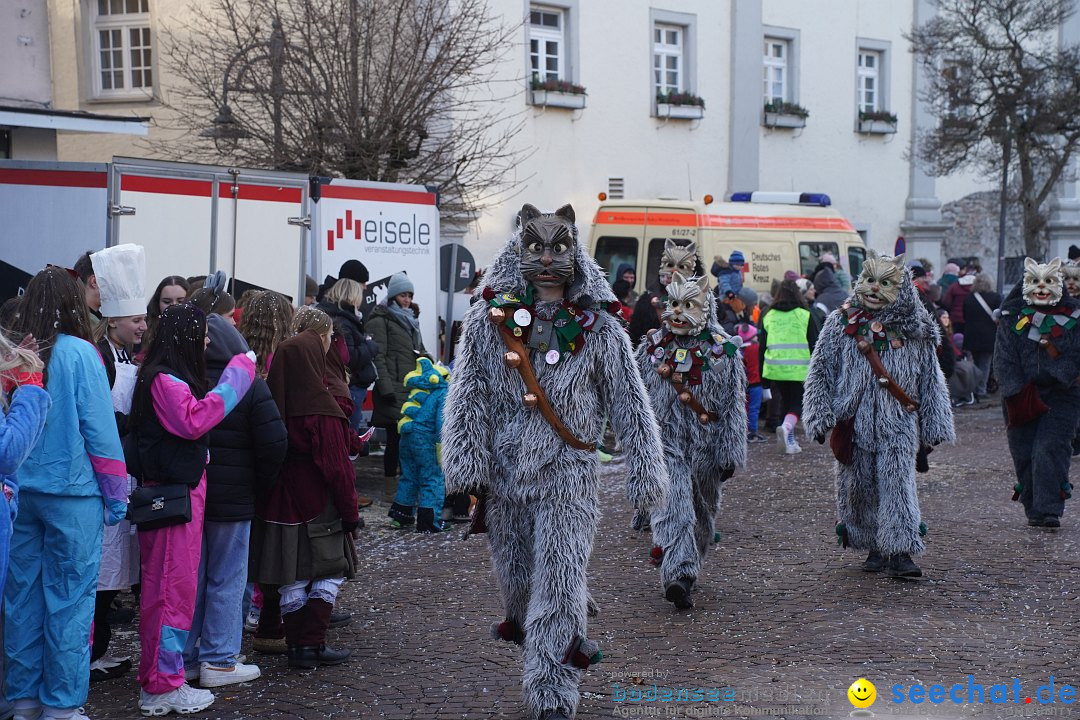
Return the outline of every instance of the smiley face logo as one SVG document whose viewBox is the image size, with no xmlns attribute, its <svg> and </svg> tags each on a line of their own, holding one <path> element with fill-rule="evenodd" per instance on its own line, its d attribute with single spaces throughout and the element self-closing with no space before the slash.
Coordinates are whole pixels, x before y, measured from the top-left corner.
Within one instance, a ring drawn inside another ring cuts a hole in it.
<svg viewBox="0 0 1080 720">
<path fill-rule="evenodd" d="M 863 678 L 859 678 L 848 688 L 848 696 L 849 700 L 854 707 L 862 709 L 868 708 L 876 701 L 876 689 L 874 685 Z"/>
</svg>

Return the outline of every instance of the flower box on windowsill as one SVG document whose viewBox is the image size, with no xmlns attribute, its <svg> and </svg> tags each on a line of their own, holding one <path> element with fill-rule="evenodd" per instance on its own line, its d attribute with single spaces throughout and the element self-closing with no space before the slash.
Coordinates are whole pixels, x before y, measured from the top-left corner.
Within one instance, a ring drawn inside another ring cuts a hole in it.
<svg viewBox="0 0 1080 720">
<path fill-rule="evenodd" d="M 795 114 L 791 114 L 771 112 L 765 112 L 763 123 L 766 127 L 777 128 L 797 129 L 806 127 L 806 116 Z"/>
<path fill-rule="evenodd" d="M 667 103 L 657 103 L 656 115 L 658 118 L 677 119 L 702 119 L 704 115 L 704 107 L 699 105 L 678 105 Z"/>
<path fill-rule="evenodd" d="M 862 119 L 858 121 L 858 132 L 862 134 L 895 134 L 897 131 L 897 122 L 886 120 Z"/>
<path fill-rule="evenodd" d="M 540 106 L 573 109 L 582 109 L 586 107 L 586 95 L 583 93 L 575 93 L 541 90 L 531 90 L 532 96 L 532 104 Z"/>
</svg>

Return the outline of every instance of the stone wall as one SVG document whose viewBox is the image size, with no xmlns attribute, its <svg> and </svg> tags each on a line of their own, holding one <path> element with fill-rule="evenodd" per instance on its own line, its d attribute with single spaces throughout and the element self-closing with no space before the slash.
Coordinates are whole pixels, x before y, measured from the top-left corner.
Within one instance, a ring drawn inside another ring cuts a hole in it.
<svg viewBox="0 0 1080 720">
<path fill-rule="evenodd" d="M 984 259 L 983 266 L 992 269 L 997 253 L 999 228 L 1000 193 L 996 191 L 986 191 L 972 194 L 942 206 L 942 221 L 952 226 L 944 235 L 942 247 L 942 258 L 975 256 Z M 1009 203 L 1006 230 L 1006 257 L 1024 255 L 1024 246 L 1022 232 L 1022 212 L 1018 203 Z"/>
</svg>

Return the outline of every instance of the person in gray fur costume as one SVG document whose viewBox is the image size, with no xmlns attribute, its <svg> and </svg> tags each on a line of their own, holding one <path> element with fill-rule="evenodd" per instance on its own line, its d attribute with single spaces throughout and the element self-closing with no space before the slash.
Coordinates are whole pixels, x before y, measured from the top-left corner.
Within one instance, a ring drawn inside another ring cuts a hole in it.
<svg viewBox="0 0 1080 720">
<path fill-rule="evenodd" d="M 649 334 L 636 350 L 639 367 L 660 427 L 671 488 L 663 506 L 652 513 L 653 559 L 659 563 L 665 598 L 681 610 L 693 607 L 691 592 L 699 574 L 702 559 L 715 538 L 715 517 L 721 501 L 721 483 L 746 463 L 746 375 L 738 348 L 742 341 L 725 335 L 717 323 L 713 292 L 709 292 L 707 277 L 685 278 L 676 272 L 667 290 L 661 327 Z"/>
<path fill-rule="evenodd" d="M 502 594 L 506 620 L 492 627 L 495 636 L 524 646 L 523 696 L 531 718 L 562 720 L 574 717 L 579 700 L 578 684 L 585 668 L 601 658 L 596 643 L 586 639 L 587 607 L 586 570 L 598 518 L 596 440 L 600 437 L 606 416 L 624 449 L 628 498 L 635 507 L 650 508 L 661 502 L 669 484 L 654 416 L 632 354 L 629 339 L 616 314 L 619 308 L 603 272 L 578 241 L 572 208 L 568 205 L 549 215 L 525 204 L 519 215 L 519 230 L 492 262 L 479 291 L 485 302 L 474 302 L 464 321 L 454 375 L 445 406 L 442 457 L 447 493 L 462 492 L 485 496 L 485 518 L 494 569 Z M 533 386 L 524 379 L 526 363 L 535 375 Z"/>
<path fill-rule="evenodd" d="M 1080 415 L 1080 387 L 1076 384 L 1080 373 L 1080 301 L 1063 291 L 1060 259 L 1055 258 L 1045 265 L 1026 257 L 1023 283 L 1015 288 L 1002 304 L 994 352 L 994 372 L 1000 386 L 1007 429 L 1007 438 L 1017 477 L 1013 498 L 1022 502 L 1029 526 L 1058 528 L 1066 499 L 1072 496 L 1069 475 L 1073 440 Z"/>
<path fill-rule="evenodd" d="M 937 324 L 920 302 L 910 274 L 901 257 L 868 258 L 857 281 L 853 298 L 828 316 L 817 341 L 805 385 L 803 422 L 808 435 L 821 443 L 832 428 L 831 446 L 836 457 L 837 541 L 846 547 L 870 551 L 862 569 L 869 571 L 886 571 L 891 577 L 918 577 L 922 571 L 911 557 L 923 554 L 926 529 L 920 514 L 915 481 L 916 453 L 955 439 L 949 393 L 935 355 L 940 338 Z M 873 370 L 870 359 L 877 355 L 885 371 L 895 382 L 891 390 Z M 903 404 L 893 392 L 897 390 L 908 399 Z"/>
</svg>

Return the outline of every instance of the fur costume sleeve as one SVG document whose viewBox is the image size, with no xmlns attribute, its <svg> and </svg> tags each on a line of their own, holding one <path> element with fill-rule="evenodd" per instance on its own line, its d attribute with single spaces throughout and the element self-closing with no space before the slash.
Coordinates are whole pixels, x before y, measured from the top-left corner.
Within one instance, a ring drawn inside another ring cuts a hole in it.
<svg viewBox="0 0 1080 720">
<path fill-rule="evenodd" d="M 841 313 L 833 312 L 827 319 L 817 339 L 812 355 L 807 377 L 804 383 L 803 412 L 802 418 L 807 435 L 812 438 L 823 437 L 836 423 L 834 408 L 835 387 L 838 378 L 841 355 L 840 342 L 845 340 L 841 325 Z"/>
<path fill-rule="evenodd" d="M 617 322 L 608 322 L 598 332 L 607 336 L 603 340 L 605 347 L 615 348 L 601 374 L 600 393 L 616 438 L 621 442 L 627 467 L 627 498 L 636 508 L 647 509 L 659 506 L 668 490 L 669 480 L 654 413 L 634 359 L 628 336 Z"/>
<path fill-rule="evenodd" d="M 492 365 L 481 356 L 484 348 L 496 347 L 497 339 L 491 323 L 486 320 L 487 304 L 476 301 L 467 313 L 458 347 L 452 382 L 449 387 L 443 410 L 443 427 L 442 462 L 447 494 L 475 491 L 489 487 L 493 473 L 493 438 L 492 415 L 483 400 L 488 394 L 491 382 L 486 372 Z"/>
<path fill-rule="evenodd" d="M 1004 316 L 998 327 L 993 358 L 993 370 L 994 376 L 998 381 L 1002 397 L 1007 398 L 1019 393 L 1028 382 L 1028 375 L 1024 370 L 1020 351 L 1023 338 L 1016 337 L 1009 328 L 1010 318 Z"/>
<path fill-rule="evenodd" d="M 920 354 L 920 363 L 923 371 L 920 375 L 918 391 L 920 430 L 922 444 L 935 446 L 945 442 L 955 442 L 955 434 L 951 404 L 951 397 L 941 368 L 937 358 L 937 343 L 932 340 L 924 342 Z"/>
<path fill-rule="evenodd" d="M 723 470 L 745 467 L 747 430 L 746 397 L 746 376 L 741 354 L 730 357 L 713 358 L 711 371 L 704 373 L 700 400 L 704 408 L 719 415 L 719 420 L 702 427 L 702 431 L 695 434 L 691 459 L 694 465 L 710 474 L 721 474 Z"/>
</svg>

